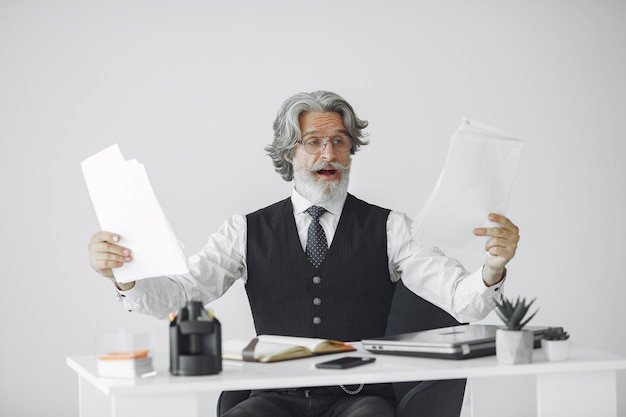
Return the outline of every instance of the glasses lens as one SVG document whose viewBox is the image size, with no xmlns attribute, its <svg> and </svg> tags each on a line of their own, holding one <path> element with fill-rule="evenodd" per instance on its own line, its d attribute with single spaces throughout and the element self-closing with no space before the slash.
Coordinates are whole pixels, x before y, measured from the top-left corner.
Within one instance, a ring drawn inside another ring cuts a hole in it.
<svg viewBox="0 0 626 417">
<path fill-rule="evenodd" d="M 312 137 L 305 140 L 304 143 L 305 150 L 309 153 L 314 154 L 320 153 L 324 147 L 324 142 L 323 138 Z"/>
<path fill-rule="evenodd" d="M 351 141 L 349 137 L 344 135 L 340 135 L 342 136 L 337 136 L 330 139 L 331 142 L 335 150 L 339 152 L 346 152 L 350 150 L 351 146 Z"/>
</svg>

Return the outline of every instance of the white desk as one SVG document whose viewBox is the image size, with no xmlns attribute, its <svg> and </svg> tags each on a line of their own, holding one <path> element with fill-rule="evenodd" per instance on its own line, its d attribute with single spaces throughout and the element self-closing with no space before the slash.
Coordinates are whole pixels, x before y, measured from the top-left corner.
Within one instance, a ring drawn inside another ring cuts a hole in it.
<svg viewBox="0 0 626 417">
<path fill-rule="evenodd" d="M 483 417 L 502 415 L 502 409 L 492 411 L 482 406 L 494 392 L 482 383 L 489 378 L 514 377 L 535 382 L 533 393 L 536 397 L 537 416 L 571 416 L 617 417 L 616 369 L 626 369 L 626 359 L 612 354 L 572 344 L 569 361 L 561 362 L 546 362 L 541 349 L 535 349 L 532 363 L 521 365 L 499 365 L 494 356 L 458 361 L 428 359 L 372 354 L 361 350 L 350 353 L 377 357 L 376 363 L 347 370 L 321 370 L 314 367 L 315 363 L 344 355 L 340 354 L 268 364 L 224 362 L 223 372 L 215 376 L 181 377 L 171 376 L 168 371 L 169 359 L 167 353 L 156 354 L 154 360 L 157 376 L 141 379 L 114 379 L 97 377 L 95 355 L 67 357 L 67 364 L 79 375 L 79 408 L 81 417 L 109 415 L 116 417 L 135 417 L 139 415 L 154 417 L 170 417 L 174 415 L 194 417 L 214 415 L 215 405 L 209 391 L 274 388 L 443 379 L 469 378 L 472 409 L 471 415 Z M 529 399 L 522 394 L 511 395 L 511 389 L 503 385 L 501 394 L 527 406 Z"/>
</svg>

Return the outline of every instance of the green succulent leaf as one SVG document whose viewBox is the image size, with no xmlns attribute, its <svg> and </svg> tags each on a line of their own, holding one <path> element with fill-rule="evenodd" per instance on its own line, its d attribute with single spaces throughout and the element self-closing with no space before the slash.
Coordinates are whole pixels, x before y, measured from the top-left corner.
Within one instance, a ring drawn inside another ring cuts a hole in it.
<svg viewBox="0 0 626 417">
<path fill-rule="evenodd" d="M 519 329 L 521 329 L 537 314 L 538 310 L 536 310 L 533 314 L 524 321 L 523 322 L 519 324 Z"/>
<path fill-rule="evenodd" d="M 518 296 L 514 302 L 504 297 L 499 301 L 495 299 L 496 309 L 495 307 L 496 313 L 509 330 L 520 330 L 537 314 L 538 310 L 536 311 L 525 319 L 524 319 L 527 315 L 532 304 L 535 302 L 536 298 L 532 300 L 527 304 L 525 298 Z"/>
<path fill-rule="evenodd" d="M 543 333 L 543 338 L 547 340 L 565 340 L 569 339 L 569 335 L 567 331 L 566 331 L 562 328 L 549 328 Z"/>
</svg>

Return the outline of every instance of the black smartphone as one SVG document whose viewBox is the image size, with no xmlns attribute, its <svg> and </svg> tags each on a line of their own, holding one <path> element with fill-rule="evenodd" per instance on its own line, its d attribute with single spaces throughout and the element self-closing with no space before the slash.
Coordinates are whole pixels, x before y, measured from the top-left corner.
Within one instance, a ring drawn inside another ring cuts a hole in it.
<svg viewBox="0 0 626 417">
<path fill-rule="evenodd" d="M 317 363 L 315 366 L 318 368 L 327 369 L 343 369 L 350 368 L 363 365 L 374 362 L 376 358 L 372 357 L 359 357 L 349 356 L 337 359 L 324 362 Z"/>
</svg>

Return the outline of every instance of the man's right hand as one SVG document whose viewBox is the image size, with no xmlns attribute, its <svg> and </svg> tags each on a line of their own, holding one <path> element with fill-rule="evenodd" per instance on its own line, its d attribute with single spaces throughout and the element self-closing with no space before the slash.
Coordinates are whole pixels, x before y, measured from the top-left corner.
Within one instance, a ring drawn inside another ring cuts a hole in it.
<svg viewBox="0 0 626 417">
<path fill-rule="evenodd" d="M 90 264 L 93 269 L 100 274 L 106 277 L 114 280 L 114 276 L 112 268 L 117 268 L 122 266 L 126 263 L 132 261 L 131 250 L 116 244 L 120 241 L 120 236 L 114 233 L 103 231 L 99 231 L 92 236 L 88 247 Z"/>
</svg>

